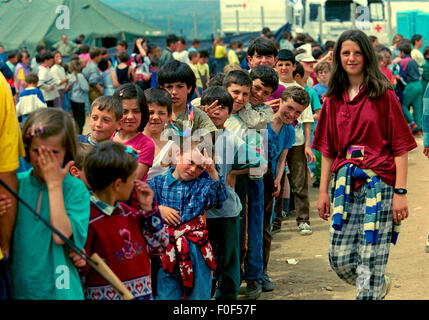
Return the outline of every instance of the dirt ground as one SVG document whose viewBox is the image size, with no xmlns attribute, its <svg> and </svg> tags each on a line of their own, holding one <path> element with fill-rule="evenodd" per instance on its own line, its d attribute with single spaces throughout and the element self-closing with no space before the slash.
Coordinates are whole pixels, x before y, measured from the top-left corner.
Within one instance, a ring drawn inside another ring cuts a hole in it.
<svg viewBox="0 0 429 320">
<path fill-rule="evenodd" d="M 273 236 L 272 248 L 269 265 L 269 273 L 274 282 L 275 290 L 271 292 L 263 293 L 260 299 L 267 300 L 354 300 L 357 292 L 356 288 L 342 281 L 331 268 L 328 261 L 329 223 L 321 219 L 317 213 L 317 205 L 318 189 L 310 187 L 310 220 L 313 234 L 309 236 L 301 236 L 297 230 L 295 216 L 290 216 L 282 225 L 282 230 Z M 429 300 L 429 253 L 424 252 L 429 230 L 429 160 L 422 153 L 423 147 L 422 138 L 416 138 L 419 147 L 409 153 L 408 186 L 408 196 L 409 218 L 402 223 L 401 231 L 396 245 L 392 245 L 386 271 L 393 281 L 390 293 L 386 296 L 385 300 Z M 287 264 L 288 259 L 298 260 L 298 264 Z"/>
</svg>

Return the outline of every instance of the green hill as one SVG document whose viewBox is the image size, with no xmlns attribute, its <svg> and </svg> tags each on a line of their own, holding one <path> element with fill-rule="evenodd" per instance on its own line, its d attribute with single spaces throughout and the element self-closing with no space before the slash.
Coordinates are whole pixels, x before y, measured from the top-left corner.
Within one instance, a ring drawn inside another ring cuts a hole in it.
<svg viewBox="0 0 429 320">
<path fill-rule="evenodd" d="M 197 13 L 198 31 L 198 38 L 203 39 L 210 38 L 213 33 L 214 21 L 214 13 L 217 12 L 217 26 L 220 27 L 219 0 L 154 0 L 150 1 L 136 0 L 100 0 L 103 2 L 139 20 L 143 20 L 147 23 L 167 31 L 169 30 L 169 15 L 171 18 L 171 31 L 177 35 L 185 36 L 188 40 L 194 38 L 194 14 Z"/>
</svg>

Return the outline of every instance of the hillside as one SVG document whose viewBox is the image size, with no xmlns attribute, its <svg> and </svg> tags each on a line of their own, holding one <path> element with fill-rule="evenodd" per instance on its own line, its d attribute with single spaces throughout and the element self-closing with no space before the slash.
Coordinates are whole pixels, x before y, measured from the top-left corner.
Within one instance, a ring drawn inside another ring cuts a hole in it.
<svg viewBox="0 0 429 320">
<path fill-rule="evenodd" d="M 213 13 L 217 12 L 217 26 L 220 27 L 219 10 L 219 0 L 153 0 L 149 1 L 137 0 L 100 0 L 103 2 L 139 20 L 143 20 L 147 23 L 158 27 L 164 30 L 168 31 L 169 26 L 168 19 L 171 14 L 171 29 L 174 34 L 185 36 L 188 40 L 194 37 L 194 15 L 197 11 L 198 29 L 198 37 L 201 39 L 210 38 L 213 33 L 214 21 Z"/>
</svg>

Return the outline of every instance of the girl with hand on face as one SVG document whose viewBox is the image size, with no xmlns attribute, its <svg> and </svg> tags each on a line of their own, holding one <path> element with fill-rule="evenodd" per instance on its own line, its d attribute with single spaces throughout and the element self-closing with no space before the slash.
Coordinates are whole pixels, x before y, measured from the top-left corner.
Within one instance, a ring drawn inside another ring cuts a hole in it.
<svg viewBox="0 0 429 320">
<path fill-rule="evenodd" d="M 76 135 L 72 118 L 64 111 L 57 109 L 42 108 L 37 110 L 30 115 L 23 127 L 23 134 L 27 160 L 33 167 L 29 170 L 18 174 L 18 195 L 22 198 L 46 220 L 66 237 L 72 239 L 78 248 L 84 248 L 88 229 L 90 196 L 85 184 L 80 180 L 71 176 L 69 170 L 73 163 L 77 148 Z M 63 240 L 23 205 L 19 203 L 14 231 L 11 270 L 14 294 L 14 299 L 43 300 L 50 300 L 83 299 L 83 292 L 78 273 L 65 249 Z M 5 202 L 0 200 L 0 213 Z"/>
<path fill-rule="evenodd" d="M 320 189 L 318 203 L 319 216 L 325 220 L 331 219 L 329 259 L 331 266 L 341 279 L 358 287 L 357 299 L 383 299 L 392 285 L 390 278 L 384 275 L 391 243 L 396 243 L 399 230 L 400 222 L 408 217 L 408 208 L 406 196 L 408 153 L 417 146 L 401 110 L 401 106 L 391 84 L 379 69 L 374 50 L 367 36 L 361 30 L 350 30 L 343 33 L 339 38 L 333 52 L 333 64 L 325 102 L 322 108 L 312 147 L 322 153 Z M 328 191 L 332 173 L 331 199 Z M 331 200 L 333 204 L 331 216 Z"/>
</svg>

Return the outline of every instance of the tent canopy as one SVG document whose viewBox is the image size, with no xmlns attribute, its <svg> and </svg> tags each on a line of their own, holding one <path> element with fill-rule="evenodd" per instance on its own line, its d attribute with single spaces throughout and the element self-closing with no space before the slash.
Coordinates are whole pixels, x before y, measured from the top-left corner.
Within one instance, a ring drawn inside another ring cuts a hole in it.
<svg viewBox="0 0 429 320">
<path fill-rule="evenodd" d="M 139 21 L 97 0 L 19 0 L 15 1 L 5 0 L 0 0 L 0 42 L 7 51 L 26 47 L 30 52 L 34 52 L 35 47 L 42 42 L 48 47 L 61 40 L 61 36 L 65 33 L 70 41 L 74 39 L 81 34 L 85 35 L 85 44 L 102 46 L 102 38 L 112 38 L 126 40 L 130 42 L 139 37 L 144 36 L 149 38 L 165 36 L 165 32 L 157 28 Z"/>
</svg>

